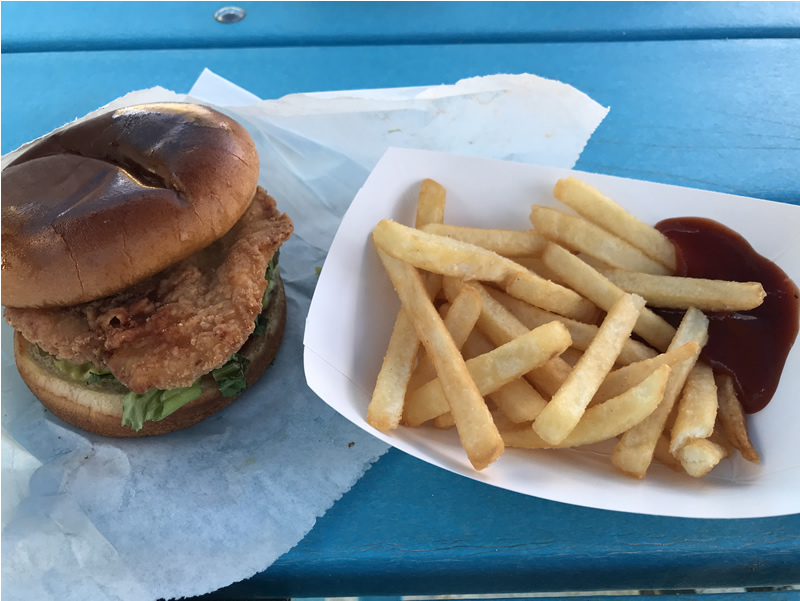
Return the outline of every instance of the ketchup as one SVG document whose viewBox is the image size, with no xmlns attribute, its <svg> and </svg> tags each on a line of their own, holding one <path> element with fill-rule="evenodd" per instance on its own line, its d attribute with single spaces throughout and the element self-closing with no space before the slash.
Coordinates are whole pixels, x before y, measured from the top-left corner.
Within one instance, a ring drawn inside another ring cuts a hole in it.
<svg viewBox="0 0 800 601">
<path fill-rule="evenodd" d="M 682 217 L 662 221 L 655 226 L 675 245 L 678 262 L 677 275 L 700 278 L 760 282 L 767 294 L 761 306 L 748 311 L 727 313 L 706 312 L 709 322 L 709 340 L 700 356 L 715 369 L 729 374 L 734 378 L 739 398 L 746 413 L 754 413 L 764 408 L 774 395 L 788 354 L 796 338 L 800 324 L 799 310 L 800 292 L 790 278 L 775 264 L 757 253 L 742 236 L 718 222 L 706 218 Z M 683 312 L 659 311 L 668 321 L 679 321 Z"/>
</svg>

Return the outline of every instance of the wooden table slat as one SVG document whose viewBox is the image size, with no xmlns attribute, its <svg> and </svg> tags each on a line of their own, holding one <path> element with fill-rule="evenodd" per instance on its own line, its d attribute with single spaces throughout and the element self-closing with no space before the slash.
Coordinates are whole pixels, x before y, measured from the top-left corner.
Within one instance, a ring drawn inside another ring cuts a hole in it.
<svg viewBox="0 0 800 601">
<path fill-rule="evenodd" d="M 212 17 L 224 2 L 3 2 L 2 53 L 55 51 L 187 48 L 298 46 L 324 45 L 561 42 L 800 37 L 800 4 L 793 2 L 601 2 L 343 2 L 250 2 L 228 3 L 245 9 L 246 18 L 234 24 L 221 24 Z"/>
</svg>

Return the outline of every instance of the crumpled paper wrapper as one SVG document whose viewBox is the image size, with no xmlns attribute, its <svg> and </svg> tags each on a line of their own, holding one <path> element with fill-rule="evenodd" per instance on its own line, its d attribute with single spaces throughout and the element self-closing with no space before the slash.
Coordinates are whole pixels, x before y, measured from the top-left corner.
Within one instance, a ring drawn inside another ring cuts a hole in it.
<svg viewBox="0 0 800 601">
<path fill-rule="evenodd" d="M 14 366 L 10 327 L 2 325 L 2 596 L 6 600 L 143 600 L 204 594 L 262 571 L 298 543 L 332 504 L 345 493 L 388 446 L 339 415 L 306 387 L 302 366 L 304 325 L 317 275 L 344 212 L 387 147 L 399 146 L 571 167 L 607 110 L 570 86 L 530 75 L 502 75 L 468 79 L 449 86 L 294 95 L 267 102 L 206 70 L 186 97 L 160 88 L 130 93 L 101 110 L 148 101 L 188 100 L 214 105 L 238 119 L 253 134 L 261 159 L 261 182 L 296 223 L 295 235 L 281 250 L 281 269 L 287 290 L 289 314 L 284 341 L 274 365 L 256 385 L 227 409 L 192 428 L 161 437 L 139 440 L 108 439 L 81 432 L 48 414 L 25 387 Z"/>
</svg>

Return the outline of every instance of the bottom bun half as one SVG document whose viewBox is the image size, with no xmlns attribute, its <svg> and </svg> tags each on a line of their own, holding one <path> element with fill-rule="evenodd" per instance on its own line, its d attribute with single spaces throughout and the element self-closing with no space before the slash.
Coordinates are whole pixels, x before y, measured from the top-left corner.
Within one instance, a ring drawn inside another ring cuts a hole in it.
<svg viewBox="0 0 800 601">
<path fill-rule="evenodd" d="M 108 385 L 102 382 L 89 385 L 69 379 L 53 365 L 53 359 L 15 331 L 14 342 L 15 357 L 19 372 L 28 387 L 47 409 L 60 419 L 86 431 L 108 437 L 142 437 L 160 435 L 186 428 L 199 422 L 226 407 L 238 397 L 222 397 L 212 375 L 201 377 L 202 395 L 160 421 L 147 421 L 138 432 L 122 424 L 123 398 L 126 391 L 118 384 Z M 251 360 L 244 374 L 249 388 L 273 362 L 282 341 L 286 319 L 286 298 L 283 284 L 278 276 L 268 305 L 263 314 L 267 321 L 267 328 L 263 335 L 250 337 L 238 352 Z"/>
</svg>

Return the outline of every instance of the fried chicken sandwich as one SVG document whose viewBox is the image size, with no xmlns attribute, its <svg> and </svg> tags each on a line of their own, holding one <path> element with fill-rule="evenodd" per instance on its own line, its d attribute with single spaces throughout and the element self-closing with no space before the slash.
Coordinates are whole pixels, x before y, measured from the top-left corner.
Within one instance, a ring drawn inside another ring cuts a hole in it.
<svg viewBox="0 0 800 601">
<path fill-rule="evenodd" d="M 162 434 L 189 426 L 224 408 L 271 365 L 281 343 L 286 317 L 286 300 L 277 264 L 280 245 L 292 235 L 292 221 L 277 209 L 275 200 L 258 186 L 259 160 L 252 138 L 239 123 L 213 109 L 193 104 L 168 103 L 135 106 L 108 112 L 62 129 L 26 147 L 2 172 L 2 302 L 6 321 L 14 328 L 14 350 L 19 373 L 35 396 L 56 416 L 82 429 L 106 436 L 124 437 Z"/>
</svg>

